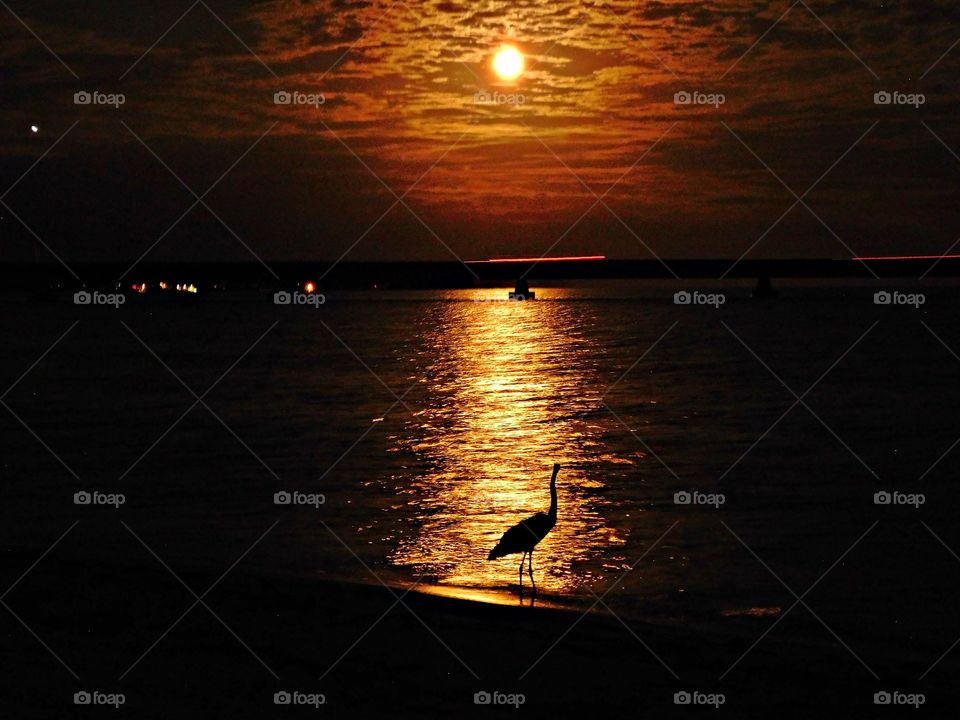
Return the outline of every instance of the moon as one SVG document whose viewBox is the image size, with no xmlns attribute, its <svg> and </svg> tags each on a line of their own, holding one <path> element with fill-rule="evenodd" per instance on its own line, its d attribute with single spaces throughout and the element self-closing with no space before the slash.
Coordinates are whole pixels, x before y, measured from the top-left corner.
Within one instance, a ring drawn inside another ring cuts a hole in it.
<svg viewBox="0 0 960 720">
<path fill-rule="evenodd" d="M 514 46 L 504 45 L 498 50 L 493 59 L 493 68 L 498 77 L 504 80 L 514 80 L 521 74 L 524 68 L 524 57 Z"/>
</svg>

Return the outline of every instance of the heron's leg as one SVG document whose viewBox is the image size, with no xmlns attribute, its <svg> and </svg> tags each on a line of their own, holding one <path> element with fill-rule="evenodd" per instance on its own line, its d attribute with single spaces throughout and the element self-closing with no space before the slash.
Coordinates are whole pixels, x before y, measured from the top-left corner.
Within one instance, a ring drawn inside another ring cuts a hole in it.
<svg viewBox="0 0 960 720">
<path fill-rule="evenodd" d="M 522 586 L 523 568 L 524 560 L 526 556 L 526 553 L 524 553 L 521 558 L 519 569 L 519 574 L 520 592 L 522 596 Z"/>
<path fill-rule="evenodd" d="M 533 594 L 537 594 L 536 586 L 534 578 L 532 563 L 532 550 L 529 554 L 529 562 L 528 566 L 530 579 L 533 586 Z"/>
</svg>

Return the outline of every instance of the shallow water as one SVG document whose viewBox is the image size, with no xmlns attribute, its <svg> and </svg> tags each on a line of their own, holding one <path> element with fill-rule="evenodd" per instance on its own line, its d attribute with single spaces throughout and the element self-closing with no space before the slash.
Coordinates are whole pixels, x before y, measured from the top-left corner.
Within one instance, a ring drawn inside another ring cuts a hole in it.
<svg viewBox="0 0 960 720">
<path fill-rule="evenodd" d="M 81 322 L 5 398 L 27 427 L 9 413 L 2 418 L 5 542 L 45 548 L 76 518 L 69 542 L 75 552 L 149 557 L 132 532 L 175 566 L 198 565 L 220 574 L 278 521 L 242 562 L 251 568 L 303 576 L 422 583 L 459 597 L 516 597 L 518 556 L 487 562 L 486 555 L 507 527 L 548 505 L 550 466 L 559 461 L 559 522 L 533 555 L 537 582 L 545 598 L 586 607 L 599 595 L 618 614 L 664 621 L 728 621 L 776 616 L 829 569 L 807 601 L 855 636 L 876 637 L 878 624 L 893 636 L 931 644 L 960 626 L 946 611 L 960 567 L 933 535 L 960 549 L 960 535 L 951 527 L 958 505 L 951 454 L 934 464 L 958 437 L 959 362 L 942 343 L 960 351 L 956 296 L 950 287 L 921 283 L 928 300 L 922 309 L 875 307 L 871 283 L 824 287 L 788 283 L 776 302 L 752 303 L 747 286 L 726 284 L 727 301 L 720 309 L 673 305 L 677 283 L 596 283 L 573 288 L 539 288 L 536 303 L 500 302 L 507 290 L 332 294 L 320 309 L 274 306 L 257 294 L 223 294 L 193 306 L 134 305 L 109 311 L 4 298 L 5 384 L 15 381 L 76 319 Z M 127 501 L 120 511 L 74 506 L 71 494 L 83 488 L 125 492 Z M 924 492 L 929 500 L 920 510 L 876 506 L 872 494 L 881 489 Z M 321 508 L 274 505 L 277 490 L 324 493 Z M 722 507 L 677 505 L 675 492 L 723 494 Z M 201 404 L 185 412 L 203 392 L 223 375 Z"/>
</svg>

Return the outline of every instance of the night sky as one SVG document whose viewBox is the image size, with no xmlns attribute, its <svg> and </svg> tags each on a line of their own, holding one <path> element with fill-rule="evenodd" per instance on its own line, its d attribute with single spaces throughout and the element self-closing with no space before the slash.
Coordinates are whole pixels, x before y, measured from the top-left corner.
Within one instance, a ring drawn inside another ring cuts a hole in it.
<svg viewBox="0 0 960 720">
<path fill-rule="evenodd" d="M 0 254 L 4 260 L 53 261 L 41 241 L 67 261 L 312 259 L 465 260 L 499 255 L 598 254 L 621 258 L 816 257 L 947 252 L 960 237 L 960 126 L 957 119 L 960 11 L 955 2 L 867 2 L 860 0 L 676 2 L 382 2 L 62 1 L 0 2 L 0 196 Z M 506 42 L 524 53 L 526 69 L 512 84 L 497 79 L 491 68 L 492 55 Z M 75 92 L 123 93 L 123 105 L 76 105 Z M 276 105 L 278 90 L 323 98 L 315 104 Z M 676 93 L 716 96 L 714 104 L 676 104 Z M 890 105 L 876 103 L 880 92 L 900 93 Z"/>
</svg>

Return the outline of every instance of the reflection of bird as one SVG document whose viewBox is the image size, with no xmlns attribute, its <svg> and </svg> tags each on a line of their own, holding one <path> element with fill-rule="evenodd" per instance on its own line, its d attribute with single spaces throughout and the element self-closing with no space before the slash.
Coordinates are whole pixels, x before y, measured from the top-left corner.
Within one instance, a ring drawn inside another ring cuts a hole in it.
<svg viewBox="0 0 960 720">
<path fill-rule="evenodd" d="M 515 525 L 506 531 L 497 545 L 488 555 L 488 561 L 519 552 L 523 553 L 519 568 L 520 590 L 522 595 L 523 560 L 529 553 L 529 574 L 535 595 L 536 591 L 532 565 L 532 554 L 535 547 L 549 532 L 556 525 L 557 515 L 557 502 L 556 479 L 560 469 L 560 465 L 555 463 L 550 483 L 551 504 L 547 513 L 539 512 Z"/>
</svg>

